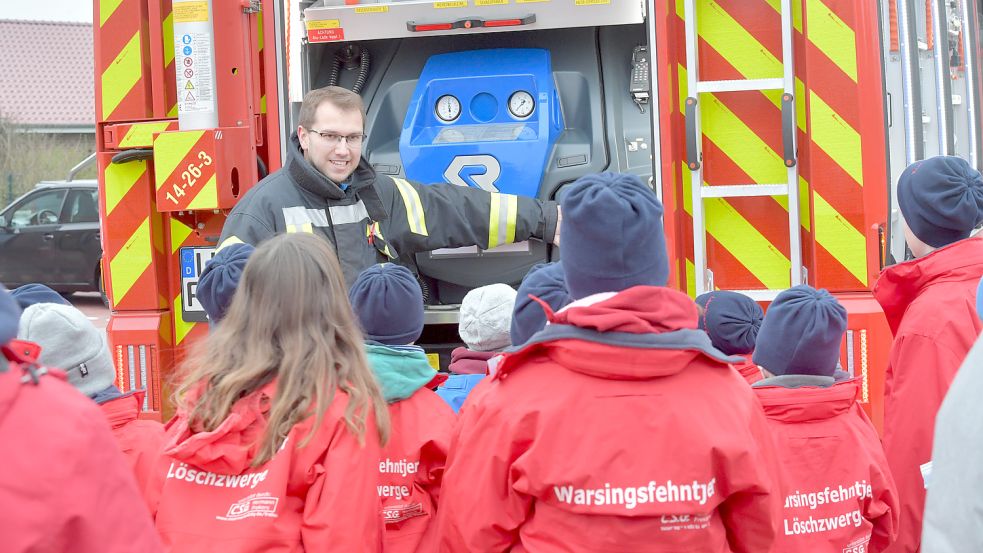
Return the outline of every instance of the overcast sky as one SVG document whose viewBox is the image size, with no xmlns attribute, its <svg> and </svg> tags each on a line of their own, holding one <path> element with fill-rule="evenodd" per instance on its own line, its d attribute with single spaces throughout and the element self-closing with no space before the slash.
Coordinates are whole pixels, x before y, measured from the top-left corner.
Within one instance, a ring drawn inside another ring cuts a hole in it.
<svg viewBox="0 0 983 553">
<path fill-rule="evenodd" d="M 51 20 L 55 21 L 92 22 L 93 6 L 92 0 L 47 0 L 41 1 L 19 0 L 0 0 L 0 19 Z"/>
</svg>

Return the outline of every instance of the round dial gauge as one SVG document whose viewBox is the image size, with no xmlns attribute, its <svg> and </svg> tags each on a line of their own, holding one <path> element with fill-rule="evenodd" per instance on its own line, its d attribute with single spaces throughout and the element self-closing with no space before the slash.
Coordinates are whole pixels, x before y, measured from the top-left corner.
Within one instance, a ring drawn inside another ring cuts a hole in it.
<svg viewBox="0 0 983 553">
<path fill-rule="evenodd" d="M 508 105 L 510 113 L 514 116 L 521 119 L 529 117 L 533 112 L 535 105 L 532 95 L 526 91 L 521 90 L 512 94 L 509 100 Z"/>
<path fill-rule="evenodd" d="M 435 112 L 438 118 L 445 122 L 451 122 L 455 120 L 460 116 L 461 110 L 461 105 L 459 100 L 452 95 L 444 95 L 437 99 L 435 107 Z"/>
</svg>

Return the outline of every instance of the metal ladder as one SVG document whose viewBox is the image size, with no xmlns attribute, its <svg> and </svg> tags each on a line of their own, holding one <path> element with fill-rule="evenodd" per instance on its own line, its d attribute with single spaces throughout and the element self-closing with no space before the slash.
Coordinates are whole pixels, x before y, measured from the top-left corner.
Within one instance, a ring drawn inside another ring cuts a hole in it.
<svg viewBox="0 0 983 553">
<path fill-rule="evenodd" d="M 685 101 L 687 164 L 691 174 L 692 209 L 696 290 L 697 295 L 714 290 L 713 273 L 707 266 L 704 199 L 711 198 L 756 197 L 785 195 L 788 199 L 790 251 L 790 287 L 807 282 L 806 271 L 802 264 L 797 155 L 797 128 L 795 98 L 795 81 L 793 47 L 792 0 L 781 0 L 783 78 L 699 81 L 698 30 L 696 15 L 696 0 L 684 0 L 687 70 L 687 89 L 689 96 Z M 783 157 L 788 181 L 781 184 L 749 184 L 705 186 L 703 178 L 702 127 L 699 94 L 704 93 L 724 93 L 742 91 L 768 91 L 779 90 L 783 92 L 781 101 L 783 145 Z M 782 290 L 733 290 L 759 301 L 771 301 Z"/>
</svg>

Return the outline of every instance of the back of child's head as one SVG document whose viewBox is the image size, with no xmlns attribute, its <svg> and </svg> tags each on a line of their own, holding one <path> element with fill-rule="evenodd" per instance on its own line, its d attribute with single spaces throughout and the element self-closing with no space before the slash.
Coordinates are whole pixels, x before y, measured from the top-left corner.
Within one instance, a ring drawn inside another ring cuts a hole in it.
<svg viewBox="0 0 983 553">
<path fill-rule="evenodd" d="M 255 250 L 252 245 L 243 243 L 236 243 L 223 247 L 207 264 L 199 279 L 196 291 L 196 295 L 212 324 L 219 322 L 225 316 L 248 260 Z"/>
<path fill-rule="evenodd" d="M 43 365 L 64 370 L 70 383 L 85 395 L 92 397 L 112 386 L 115 379 L 115 371 L 104 333 L 95 327 L 82 312 L 73 306 L 56 303 L 37 303 L 24 310 L 19 323 L 18 338 L 38 344 L 42 348 L 39 360 Z"/>
<path fill-rule="evenodd" d="M 496 283 L 471 290 L 466 294 L 461 303 L 459 321 L 459 335 L 467 347 L 474 351 L 497 351 L 511 345 L 510 334 L 512 315 L 516 299 L 516 290 L 505 284 Z"/>
<path fill-rule="evenodd" d="M 758 334 L 753 361 L 775 376 L 791 374 L 834 377 L 840 355 L 840 345 L 847 326 L 847 313 L 844 307 L 824 289 L 816 289 L 806 285 L 800 285 L 780 293 L 770 305 Z"/>
<path fill-rule="evenodd" d="M 915 237 L 929 246 L 939 248 L 969 237 L 970 233 L 983 219 L 983 176 L 962 158 L 951 156 L 937 156 L 913 163 L 907 167 L 899 178 L 897 189 L 898 203 L 906 224 Z"/>
<path fill-rule="evenodd" d="M 732 291 L 716 291 L 703 294 L 696 298 L 696 303 L 701 309 L 699 328 L 708 334 L 715 348 L 728 355 L 746 355 L 754 350 L 757 336 L 764 317 L 763 311 L 757 303 L 747 296 Z"/>
<path fill-rule="evenodd" d="M 424 326 L 424 308 L 422 292 L 419 283 L 411 271 L 400 265 L 388 263 L 375 265 L 363 271 L 349 289 L 349 298 L 357 319 L 364 332 L 366 339 L 388 345 L 405 345 L 414 343 L 421 336 Z"/>
<path fill-rule="evenodd" d="M 188 414 L 189 424 L 196 431 L 213 431 L 228 417 L 233 405 L 245 395 L 256 391 L 275 378 L 277 382 L 267 430 L 261 440 L 253 465 L 257 466 L 272 458 L 290 429 L 313 412 L 318 426 L 337 389 L 344 389 L 349 400 L 344 415 L 345 424 L 360 440 L 364 434 L 369 408 L 373 411 L 380 437 L 384 440 L 388 433 L 388 410 L 368 365 L 361 336 L 348 301 L 344 278 L 334 250 L 325 239 L 308 233 L 287 233 L 264 241 L 251 256 L 222 321 L 209 336 L 198 343 L 182 368 L 185 378 L 175 394 L 179 408 Z"/>
<path fill-rule="evenodd" d="M 522 346 L 536 333 L 545 328 L 547 320 L 545 311 L 539 303 L 529 297 L 534 296 L 548 305 L 555 313 L 573 301 L 566 287 L 563 268 L 560 263 L 542 263 L 530 269 L 518 288 L 510 329 L 511 342 L 513 346 Z"/>
<path fill-rule="evenodd" d="M 17 336 L 19 320 L 21 316 L 21 310 L 16 301 L 2 284 L 0 284 L 0 346 L 4 345 Z M 0 354 L 0 363 L 4 359 Z"/>
<path fill-rule="evenodd" d="M 17 302 L 23 311 L 32 305 L 42 303 L 53 303 L 63 305 L 72 305 L 63 296 L 46 285 L 34 283 L 23 285 L 9 292 Z"/>
</svg>

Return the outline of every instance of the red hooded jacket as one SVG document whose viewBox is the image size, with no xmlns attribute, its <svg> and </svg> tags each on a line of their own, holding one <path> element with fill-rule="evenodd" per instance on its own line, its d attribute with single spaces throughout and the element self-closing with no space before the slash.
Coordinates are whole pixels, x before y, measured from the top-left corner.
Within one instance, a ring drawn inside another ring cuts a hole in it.
<svg viewBox="0 0 983 553">
<path fill-rule="evenodd" d="M 752 361 L 748 353 L 747 359 L 742 362 L 735 365 L 736 369 L 747 382 L 752 385 L 762 380 L 763 376 L 760 367 Z"/>
<path fill-rule="evenodd" d="M 762 380 L 754 389 L 764 408 L 778 451 L 784 508 L 784 516 L 773 553 L 861 553 L 882 551 L 896 538 L 899 518 L 898 496 L 877 433 L 858 402 L 859 384 L 857 380 L 849 380 L 827 387 L 807 387 L 789 388 L 778 385 L 785 377 Z"/>
<path fill-rule="evenodd" d="M 3 469 L 0 473 L 0 504 L 3 512 L 0 518 L 0 548 L 6 553 L 37 552 L 118 553 L 162 551 L 160 543 L 133 478 L 97 406 L 65 381 L 64 373 L 54 370 L 40 377 L 37 383 L 21 381 L 26 372 L 15 362 L 3 370 L 7 363 L 0 353 L 0 440 L 4 453 Z"/>
<path fill-rule="evenodd" d="M 706 334 L 698 330 L 696 305 L 685 295 L 667 288 L 638 286 L 616 294 L 601 294 L 576 302 L 550 318 L 551 324 L 518 352 L 507 354 L 481 400 L 466 409 L 445 477 L 438 519 L 441 551 L 452 552 L 635 552 L 640 551 L 767 552 L 780 522 L 780 501 L 772 476 L 777 468 L 763 413 L 751 389 L 720 352 L 713 349 Z"/>
<path fill-rule="evenodd" d="M 117 442 L 135 476 L 140 490 L 145 490 L 162 449 L 165 435 L 163 425 L 155 421 L 138 419 L 145 392 L 141 391 L 126 395 L 101 404 L 100 408 L 109 422 Z"/>
<path fill-rule="evenodd" d="M 158 531 L 168 551 L 188 553 L 221 551 L 225 553 L 252 552 L 276 553 L 297 552 L 372 552 L 381 550 L 382 527 L 376 490 L 380 449 L 373 416 L 367 416 L 363 447 L 342 420 L 348 397 L 339 390 L 310 441 L 300 446 L 316 421 L 312 415 L 292 428 L 278 454 L 262 466 L 252 467 L 258 443 L 267 427 L 267 416 L 276 386 L 276 381 L 238 401 L 225 421 L 213 432 L 191 433 L 186 413 L 181 413 L 168 424 L 168 443 L 152 480 L 150 494 Z"/>
<path fill-rule="evenodd" d="M 874 289 L 875 297 L 882 306 L 894 335 L 885 384 L 884 449 L 898 488 L 902 508 L 899 539 L 890 551 L 911 553 L 919 548 L 925 492 L 920 466 L 930 461 L 936 414 L 959 367 L 981 331 L 981 324 L 975 309 L 976 290 L 983 273 L 983 239 L 971 238 L 954 243 L 923 257 L 889 267 L 883 271 Z"/>
</svg>

